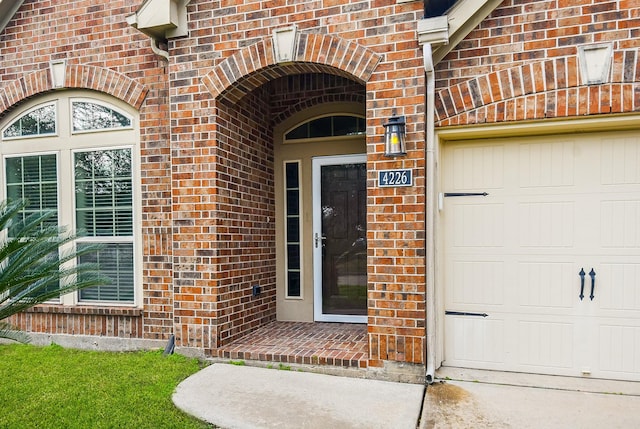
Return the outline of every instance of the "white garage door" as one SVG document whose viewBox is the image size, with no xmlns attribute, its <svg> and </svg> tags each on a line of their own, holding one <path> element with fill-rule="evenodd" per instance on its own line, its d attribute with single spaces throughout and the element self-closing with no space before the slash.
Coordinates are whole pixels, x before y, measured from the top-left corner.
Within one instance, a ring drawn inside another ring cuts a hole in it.
<svg viewBox="0 0 640 429">
<path fill-rule="evenodd" d="M 463 142 L 444 145 L 442 159 L 442 190 L 444 194 L 442 218 L 445 309 L 445 365 L 475 368 L 631 380 L 640 380 L 640 138 L 633 133 L 593 134 Z"/>
</svg>

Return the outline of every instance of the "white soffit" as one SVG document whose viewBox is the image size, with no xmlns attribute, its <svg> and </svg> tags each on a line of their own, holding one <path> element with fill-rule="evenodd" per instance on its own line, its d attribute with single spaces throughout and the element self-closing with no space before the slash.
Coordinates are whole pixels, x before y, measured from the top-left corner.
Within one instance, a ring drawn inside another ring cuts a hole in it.
<svg viewBox="0 0 640 429">
<path fill-rule="evenodd" d="M 24 0 L 0 0 L 0 33 L 2 33 L 8 23 L 13 17 L 17 11 L 24 2 Z"/>
<path fill-rule="evenodd" d="M 498 6 L 502 3 L 502 0 L 458 0 L 448 11 L 443 17 L 432 18 L 425 19 L 418 22 L 418 39 L 421 44 L 428 43 L 432 43 L 434 48 L 433 53 L 433 61 L 435 65 L 441 60 L 494 10 Z M 446 37 L 448 41 L 444 43 L 445 30 L 441 24 L 444 16 L 447 20 Z M 433 36 L 434 40 L 430 40 Z"/>
</svg>

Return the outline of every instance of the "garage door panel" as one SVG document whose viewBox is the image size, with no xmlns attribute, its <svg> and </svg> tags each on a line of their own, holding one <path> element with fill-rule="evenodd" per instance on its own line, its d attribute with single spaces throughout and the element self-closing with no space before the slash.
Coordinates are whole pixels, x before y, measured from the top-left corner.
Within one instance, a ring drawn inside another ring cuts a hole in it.
<svg viewBox="0 0 640 429">
<path fill-rule="evenodd" d="M 452 262 L 452 270 L 453 274 L 451 299 L 449 302 L 452 308 L 460 309 L 464 309 L 463 305 L 467 304 L 474 305 L 495 306 L 501 306 L 504 302 L 504 270 L 502 261 L 466 261 L 460 260 Z M 478 278 L 483 278 L 483 283 L 478 282 Z"/>
<path fill-rule="evenodd" d="M 574 203 L 566 201 L 559 201 L 557 202 L 528 202 L 519 204 L 518 209 L 520 246 L 525 247 L 569 247 L 574 245 L 574 235 L 575 213 Z"/>
<path fill-rule="evenodd" d="M 632 379 L 637 379 L 637 374 L 640 373 L 640 327 L 636 326 L 626 326 L 618 324 L 605 324 L 600 325 L 598 330 L 599 336 L 599 364 L 594 371 L 594 376 L 613 378 Z"/>
<path fill-rule="evenodd" d="M 451 184 L 453 191 L 459 189 L 471 189 L 473 186 L 485 189 L 501 189 L 504 185 L 504 146 L 484 146 L 464 147 L 456 148 L 454 156 L 457 161 L 448 172 L 452 175 Z"/>
<path fill-rule="evenodd" d="M 454 223 L 456 227 L 453 231 L 453 245 L 456 247 L 500 247 L 504 245 L 504 206 L 501 204 L 460 204 L 456 209 Z"/>
<path fill-rule="evenodd" d="M 640 144 L 637 138 L 608 138 L 603 140 L 600 146 L 601 150 L 600 163 L 601 179 L 601 183 L 606 185 L 625 184 L 640 184 Z"/>
<path fill-rule="evenodd" d="M 453 335 L 447 335 L 448 347 L 445 348 L 453 353 L 446 359 L 459 365 L 475 362 L 482 362 L 488 364 L 505 364 L 504 354 L 505 322 L 499 318 L 489 318 L 462 316 L 447 316 L 445 330 Z"/>
<path fill-rule="evenodd" d="M 573 357 L 575 354 L 574 349 L 575 333 L 573 324 L 569 323 L 557 323 L 541 320 L 533 320 L 531 321 L 520 321 L 518 324 L 518 333 L 519 345 L 518 364 L 526 366 L 543 367 L 564 368 L 568 369 L 574 367 Z"/>
<path fill-rule="evenodd" d="M 518 304 L 526 309 L 539 313 L 549 313 L 553 310 L 558 309 L 565 311 L 572 309 L 576 304 L 576 298 L 579 294 L 579 282 L 574 262 L 536 262 L 520 261 L 518 265 Z"/>
<path fill-rule="evenodd" d="M 518 148 L 519 150 L 519 185 L 524 188 L 535 187 L 549 187 L 570 186 L 574 185 L 574 143 L 570 141 L 564 142 L 553 142 L 521 144 Z"/>
<path fill-rule="evenodd" d="M 626 319 L 633 318 L 640 318 L 640 263 L 604 263 L 596 267 L 595 301 L 602 316 L 613 316 L 622 317 Z"/>
<path fill-rule="evenodd" d="M 605 248 L 633 248 L 640 249 L 640 200 L 605 200 L 600 203 L 600 228 L 601 246 Z"/>
</svg>

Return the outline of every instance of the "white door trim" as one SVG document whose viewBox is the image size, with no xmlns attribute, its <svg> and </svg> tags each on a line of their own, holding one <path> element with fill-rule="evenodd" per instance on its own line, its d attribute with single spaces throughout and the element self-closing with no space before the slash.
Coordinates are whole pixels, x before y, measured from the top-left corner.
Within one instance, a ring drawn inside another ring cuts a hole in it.
<svg viewBox="0 0 640 429">
<path fill-rule="evenodd" d="M 354 163 L 366 163 L 367 159 L 366 154 L 356 154 L 352 155 L 344 155 L 312 157 L 312 193 L 313 215 L 313 259 L 314 281 L 314 321 L 324 322 L 367 323 L 367 316 L 326 314 L 322 314 L 322 245 L 315 245 L 315 237 L 322 237 L 321 198 L 321 167 L 325 165 L 334 165 Z"/>
</svg>

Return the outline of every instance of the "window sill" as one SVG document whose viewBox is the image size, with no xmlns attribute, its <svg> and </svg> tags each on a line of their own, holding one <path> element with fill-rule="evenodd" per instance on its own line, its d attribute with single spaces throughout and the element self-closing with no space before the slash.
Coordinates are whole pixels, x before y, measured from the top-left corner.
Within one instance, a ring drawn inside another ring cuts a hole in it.
<svg viewBox="0 0 640 429">
<path fill-rule="evenodd" d="M 115 307 L 79 306 L 68 306 L 53 304 L 42 304 L 30 308 L 24 311 L 26 313 L 39 313 L 62 314 L 95 315 L 123 316 L 136 317 L 142 316 L 142 309 L 134 307 Z"/>
</svg>

